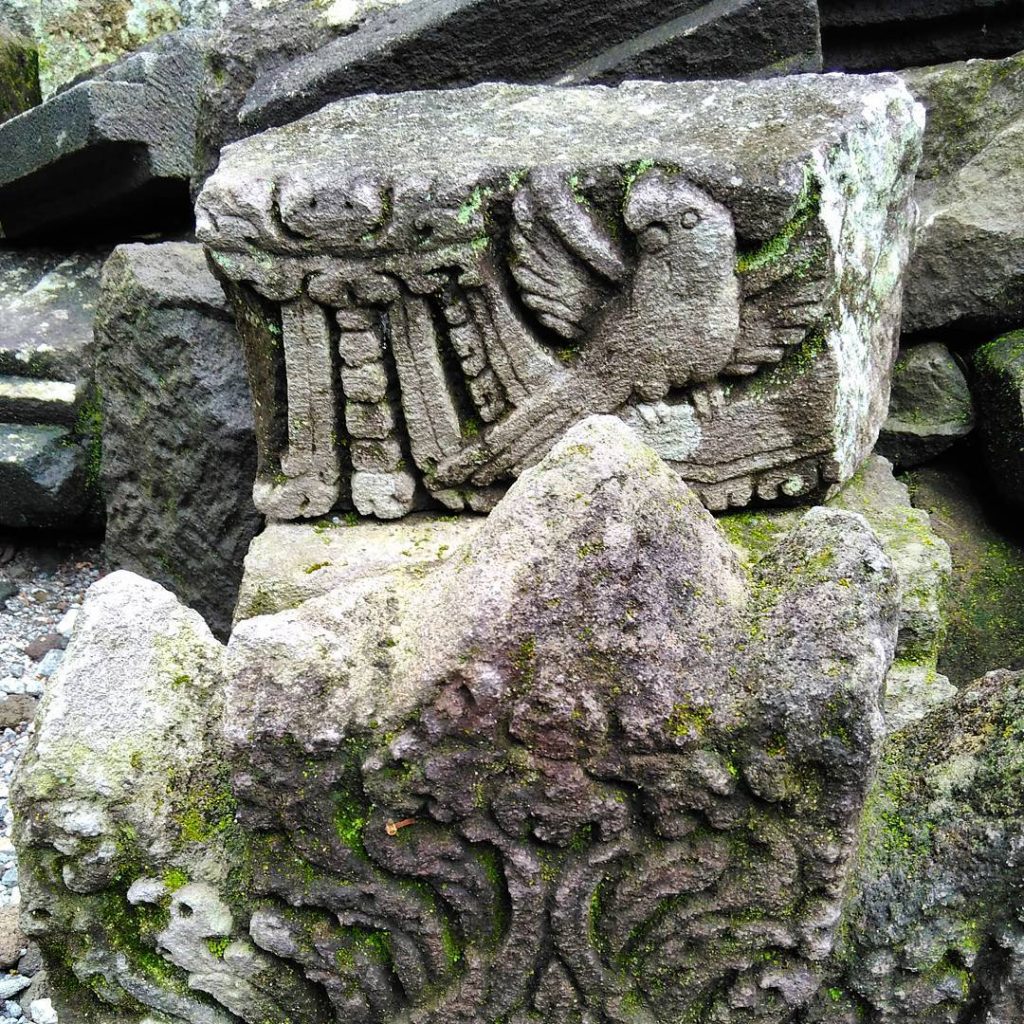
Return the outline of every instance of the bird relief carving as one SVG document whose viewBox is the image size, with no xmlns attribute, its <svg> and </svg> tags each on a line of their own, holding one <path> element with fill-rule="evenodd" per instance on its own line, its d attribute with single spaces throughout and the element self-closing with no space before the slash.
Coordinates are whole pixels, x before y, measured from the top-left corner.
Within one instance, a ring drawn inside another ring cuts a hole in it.
<svg viewBox="0 0 1024 1024">
<path fill-rule="evenodd" d="M 344 202 L 284 187 L 276 198 L 273 230 L 285 238 L 334 238 L 331 256 L 272 256 L 273 273 L 261 273 L 252 260 L 227 275 L 252 283 L 265 296 L 280 298 L 283 279 L 297 295 L 282 303 L 280 318 L 287 392 L 287 424 L 276 432 L 279 451 L 264 450 L 256 503 L 271 517 L 315 516 L 345 506 L 389 519 L 429 505 L 486 510 L 523 469 L 539 461 L 571 424 L 592 413 L 618 413 L 714 505 L 714 489 L 740 482 L 737 494 L 778 494 L 794 477 L 804 492 L 818 486 L 817 441 L 729 460 L 701 458 L 702 440 L 735 398 L 750 401 L 750 388 L 765 372 L 820 339 L 835 283 L 827 269 L 830 244 L 817 218 L 815 182 L 809 175 L 792 217 L 773 238 L 750 245 L 739 239 L 729 207 L 673 168 L 641 164 L 576 173 L 544 167 L 476 187 L 460 202 L 425 191 L 435 206 L 424 206 L 422 188 L 363 183 L 343 189 Z"/>
</svg>

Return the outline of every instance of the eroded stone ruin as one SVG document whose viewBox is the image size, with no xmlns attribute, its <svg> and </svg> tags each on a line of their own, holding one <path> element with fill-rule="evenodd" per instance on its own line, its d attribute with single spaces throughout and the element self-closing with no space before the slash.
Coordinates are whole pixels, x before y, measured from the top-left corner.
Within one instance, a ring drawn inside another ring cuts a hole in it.
<svg viewBox="0 0 1024 1024">
<path fill-rule="evenodd" d="M 34 717 L 10 797 L 0 793 L 0 1024 L 1024 1024 L 1024 542 L 1012 512 L 1024 507 L 1024 295 L 1022 13 L 1000 0 L 536 3 L 531 0 L 273 0 L 41 9 L 0 1 L 0 528 L 0 587 L 11 552 L 41 531 L 104 531 L 106 569 L 49 649 L 45 684 L 0 665 L 0 712 Z M 3 616 L 27 613 L 0 588 L 0 659 L 11 649 Z"/>
</svg>

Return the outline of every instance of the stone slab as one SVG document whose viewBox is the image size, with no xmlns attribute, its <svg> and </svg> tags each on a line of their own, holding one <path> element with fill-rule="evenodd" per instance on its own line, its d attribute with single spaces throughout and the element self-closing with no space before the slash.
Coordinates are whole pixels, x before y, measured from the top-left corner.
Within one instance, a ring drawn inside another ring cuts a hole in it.
<svg viewBox="0 0 1024 1024">
<path fill-rule="evenodd" d="M 951 448 L 974 430 L 976 418 L 973 398 L 962 368 L 948 348 L 939 342 L 910 346 L 901 352 L 894 369 L 889 414 L 879 438 L 877 451 L 900 468 L 909 468 L 926 462 Z"/>
<path fill-rule="evenodd" d="M 946 542 L 932 529 L 927 512 L 913 507 L 907 485 L 893 477 L 891 464 L 875 454 L 867 459 L 850 482 L 829 502 L 828 507 L 862 515 L 878 537 L 895 570 L 900 584 L 899 630 L 895 661 L 887 673 L 885 707 L 886 725 L 890 732 L 918 719 L 956 693 L 948 679 L 937 670 L 950 612 L 949 588 L 952 574 L 951 552 Z M 718 521 L 746 565 L 756 565 L 800 522 L 798 509 L 751 512 L 722 516 Z"/>
<path fill-rule="evenodd" d="M 730 78 L 821 70 L 817 3 L 811 0 L 628 0 L 611 5 L 602 0 L 431 0 L 380 12 L 353 32 L 256 80 L 239 114 L 250 132 L 289 122 L 339 98 L 365 92 L 394 92 L 430 88 L 460 87 L 485 81 L 582 83 L 595 82 L 616 83 L 628 78 L 669 79 Z"/>
<path fill-rule="evenodd" d="M 486 85 L 467 90 L 356 98 L 229 147 L 197 202 L 198 232 L 232 291 L 254 386 L 260 462 L 255 504 L 273 519 L 316 517 L 340 506 L 391 519 L 429 503 L 486 509 L 521 470 L 539 459 L 572 422 L 592 412 L 619 413 L 717 509 L 763 500 L 813 500 L 848 478 L 873 445 L 885 414 L 899 318 L 901 280 L 914 218 L 910 192 L 919 151 L 922 114 L 896 77 L 795 76 L 752 83 L 629 83 L 614 89 Z"/>
<path fill-rule="evenodd" d="M 0 238 L 37 239 L 90 232 L 100 237 L 180 226 L 188 220 L 188 182 L 194 163 L 196 115 L 203 68 L 204 34 L 187 30 L 166 37 L 93 77 L 56 95 L 19 118 L 0 126 Z"/>
<path fill-rule="evenodd" d="M 819 0 L 825 69 L 832 71 L 886 71 L 979 58 L 1004 57 L 1024 48 L 1024 12 L 1017 0 Z"/>
<path fill-rule="evenodd" d="M 99 288 L 101 268 L 108 253 L 107 249 L 73 252 L 50 250 L 0 248 L 0 373 L 72 382 L 88 377 L 91 372 L 92 324 Z"/>
<path fill-rule="evenodd" d="M 74 383 L 4 376 L 0 376 L 0 421 L 4 422 L 57 424 L 68 426 L 74 425 L 78 410 L 80 392 Z"/>
<path fill-rule="evenodd" d="M 459 543 L 475 534 L 484 520 L 480 517 L 413 514 L 394 524 L 350 517 L 325 519 L 315 523 L 271 523 L 253 539 L 248 551 L 234 618 L 236 622 L 259 615 L 272 614 L 295 607 L 312 598 L 325 594 L 344 584 L 392 568 L 405 567 L 414 573 L 449 556 Z"/>
</svg>

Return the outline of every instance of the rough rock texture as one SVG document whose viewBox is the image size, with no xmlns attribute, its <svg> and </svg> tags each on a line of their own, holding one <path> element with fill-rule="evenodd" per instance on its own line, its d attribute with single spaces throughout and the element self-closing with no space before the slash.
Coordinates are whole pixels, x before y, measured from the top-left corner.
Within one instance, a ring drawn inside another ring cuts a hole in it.
<svg viewBox="0 0 1024 1024">
<path fill-rule="evenodd" d="M 99 291 L 100 271 L 109 250 L 104 249 L 82 252 L 0 248 L 0 374 L 74 382 L 89 378 L 92 359 L 92 320 Z"/>
<path fill-rule="evenodd" d="M 4 24 L 0 21 L 0 123 L 29 109 L 41 101 L 39 81 L 38 50 L 33 43 L 11 32 Z"/>
<path fill-rule="evenodd" d="M 246 555 L 235 615 L 235 621 L 294 608 L 310 598 L 328 593 L 348 581 L 403 565 L 415 573 L 422 571 L 423 565 L 444 559 L 479 528 L 484 519 L 477 517 L 415 514 L 395 524 L 362 520 L 351 514 L 343 518 L 324 519 L 314 523 L 271 523 L 253 540 Z"/>
<path fill-rule="evenodd" d="M 907 479 L 916 506 L 929 512 L 933 529 L 949 545 L 954 563 L 947 604 L 946 628 L 937 669 L 959 687 L 994 669 L 1005 667 L 1017 670 L 1024 669 L 1024 551 L 1019 532 L 1019 517 L 998 500 L 984 505 L 979 497 L 987 492 L 980 466 L 972 476 L 962 468 L 947 465 L 923 467 L 908 474 Z"/>
<path fill-rule="evenodd" d="M 978 339 L 1019 327 L 1024 320 L 1024 165 L 1019 158 L 1024 141 L 1024 54 L 1001 61 L 974 61 L 907 72 L 902 77 L 928 110 L 924 154 L 919 173 L 918 199 L 921 206 L 921 224 L 916 249 L 907 273 L 903 330 L 907 334 L 942 332 L 958 339 L 966 335 Z"/>
<path fill-rule="evenodd" d="M 0 236 L 15 239 L 78 235 L 87 229 L 93 237 L 122 237 L 133 231 L 153 231 L 188 223 L 188 181 L 193 169 L 197 107 L 203 67 L 204 34 L 190 30 L 170 35 L 97 75 L 57 95 L 25 115 L 0 126 Z"/>
<path fill-rule="evenodd" d="M 909 468 L 926 462 L 950 448 L 975 428 L 974 400 L 962 369 L 947 347 L 939 343 L 926 343 L 905 349 L 897 359 L 893 372 L 889 414 L 880 434 L 877 450 L 899 468 Z"/>
<path fill-rule="evenodd" d="M 198 200 L 198 231 L 232 290 L 255 391 L 260 464 L 255 504 L 271 518 L 313 517 L 340 506 L 383 517 L 399 516 L 431 500 L 452 507 L 487 508 L 520 471 L 538 460 L 569 425 L 589 412 L 620 413 L 716 508 L 819 495 L 850 476 L 873 445 L 885 414 L 899 315 L 901 278 L 914 216 L 910 193 L 920 137 L 919 110 L 896 78 L 796 77 L 754 83 L 655 84 L 566 89 L 500 85 L 342 101 L 298 122 L 229 147 Z"/>
<path fill-rule="evenodd" d="M 430 88 L 461 87 L 485 81 L 575 84 L 590 82 L 616 83 L 628 78 L 679 79 L 726 78 L 821 70 L 821 60 L 817 6 L 814 0 L 667 0 L 626 0 L 611 6 L 600 0 L 437 0 L 431 3 L 415 3 L 371 17 L 354 32 L 259 78 L 247 97 L 239 116 L 251 131 L 288 123 L 337 99 L 368 91 L 387 93 Z"/>
<path fill-rule="evenodd" d="M 89 507 L 87 452 L 80 446 L 71 430 L 58 426 L 0 422 L 0 526 L 58 528 L 71 526 L 85 515 Z"/>
<path fill-rule="evenodd" d="M 1016 510 L 1024 510 L 1024 329 L 1004 336 L 983 346 L 975 353 L 973 362 L 980 415 L 980 427 L 983 451 L 991 485 L 1002 499 Z"/>
<path fill-rule="evenodd" d="M 870 456 L 849 483 L 829 502 L 827 507 L 862 514 L 892 561 L 900 586 L 899 630 L 896 657 L 886 679 L 885 717 L 890 731 L 922 716 L 931 708 L 955 693 L 947 679 L 937 671 L 937 662 L 945 639 L 952 566 L 949 545 L 931 529 L 927 512 L 913 508 L 907 486 L 893 478 L 892 467 L 883 457 Z M 798 510 L 765 510 L 724 516 L 718 521 L 747 566 L 757 565 L 800 521 Z"/>
<path fill-rule="evenodd" d="M 887 741 L 879 778 L 868 804 L 855 896 L 845 912 L 843 956 L 848 966 L 829 990 L 828 1007 L 810 1020 L 836 1022 L 867 1020 L 881 1024 L 1014 1024 L 1024 1016 L 1024 675 L 998 671 L 965 688 L 946 706 Z"/>
<path fill-rule="evenodd" d="M 102 475 L 107 514 L 106 553 L 110 562 L 164 583 L 204 615 L 215 631 L 228 632 L 247 546 L 262 522 L 251 501 L 256 458 L 250 397 L 242 354 L 223 292 L 207 267 L 201 245 L 184 243 L 119 246 L 106 266 L 97 318 L 97 383 L 102 399 L 103 452 Z"/>
<path fill-rule="evenodd" d="M 122 992 L 176 1020 L 222 1022 L 224 1007 L 247 1024 L 286 1015 L 290 1021 L 459 1020 L 672 1021 L 704 1017 L 782 1024 L 812 1000 L 832 946 L 882 729 L 879 699 L 897 636 L 897 582 L 888 559 L 860 516 L 817 509 L 747 578 L 713 521 L 678 477 L 615 418 L 596 418 L 575 427 L 538 466 L 524 474 L 474 536 L 450 557 L 416 572 L 386 567 L 292 610 L 239 623 L 222 664 L 213 639 L 157 586 L 118 573 L 92 588 L 18 787 L 19 843 L 26 869 L 26 923 L 54 964 L 60 950 L 83 1004 L 119 1000 L 124 1021 L 143 1016 Z M 222 728 L 234 794 L 217 787 L 219 740 L 200 741 L 213 719 L 221 672 L 227 674 Z M 97 713 L 115 721 L 100 748 L 83 753 L 69 743 Z M 185 980 L 217 1001 L 202 1010 L 186 1005 Z M 180 778 L 209 785 L 206 799 L 190 797 Z"/>
<path fill-rule="evenodd" d="M 1002 57 L 1024 48 L 1024 13 L 1018 0 L 819 0 L 824 64 L 827 70 L 864 71 L 883 71 L 962 60 L 973 57 Z"/>
</svg>

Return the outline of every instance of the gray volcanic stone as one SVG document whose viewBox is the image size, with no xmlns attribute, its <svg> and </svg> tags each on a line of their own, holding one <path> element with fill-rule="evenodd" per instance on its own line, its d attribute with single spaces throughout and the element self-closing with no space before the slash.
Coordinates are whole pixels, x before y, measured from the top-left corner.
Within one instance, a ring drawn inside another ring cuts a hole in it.
<svg viewBox="0 0 1024 1024">
<path fill-rule="evenodd" d="M 1024 13 L 1018 0 L 819 0 L 824 65 L 827 70 L 850 71 L 888 71 L 980 57 L 1002 57 L 1024 48 Z"/>
<path fill-rule="evenodd" d="M 139 230 L 150 231 L 187 222 L 187 183 L 193 168 L 196 120 L 205 38 L 201 32 L 185 31 L 164 38 L 97 75 L 66 90 L 23 116 L 0 126 L 0 237 L 19 239 L 90 233 L 113 236 Z"/>
<path fill-rule="evenodd" d="M 620 82 L 627 78 L 678 79 L 726 78 L 821 70 L 817 6 L 813 0 L 729 0 L 709 3 L 696 0 L 627 0 L 611 6 L 601 0 L 430 0 L 379 13 L 353 32 L 264 76 L 253 85 L 239 116 L 251 132 L 292 121 L 342 97 L 371 91 L 385 93 L 430 88 L 461 87 L 485 81 L 540 83 Z"/>
<path fill-rule="evenodd" d="M 812 1001 L 825 973 L 855 859 L 859 822 L 882 736 L 882 682 L 895 648 L 898 589 L 891 565 L 861 516 L 815 509 L 748 579 L 714 522 L 683 482 L 615 417 L 583 421 L 519 480 L 478 531 L 449 557 L 415 571 L 386 565 L 291 610 L 241 621 L 224 656 L 198 623 L 155 585 L 118 573 L 93 586 L 15 789 L 27 926 L 49 960 L 67 962 L 80 984 L 53 993 L 99 1011 L 104 1001 L 138 1024 L 124 997 L 190 1022 L 278 1020 L 315 1024 L 325 1021 L 645 1020 L 664 1023 L 702 1016 L 768 1024 L 791 1020 Z M 94 715 L 108 715 L 113 726 L 93 750 L 75 748 Z M 129 946 L 105 923 L 112 912 L 137 936 Z M 202 1012 L 187 1000 L 189 987 L 213 996 Z M 160 981 L 157 957 L 181 970 Z"/>
<path fill-rule="evenodd" d="M 90 504 L 87 480 L 86 452 L 68 428 L 41 424 L 0 423 L 0 526 L 58 528 L 72 526 L 86 514 Z"/>
<path fill-rule="evenodd" d="M 93 331 L 92 324 L 99 287 L 102 264 L 108 254 L 107 249 L 79 252 L 0 249 L 0 373 L 22 377 L 34 377 L 73 383 L 91 377 Z"/>
<path fill-rule="evenodd" d="M 947 347 L 939 343 L 927 343 L 906 348 L 900 355 L 894 368 L 889 413 L 880 435 L 877 450 L 900 468 L 909 468 L 925 462 L 947 450 L 973 430 L 975 425 L 974 401 L 962 369 Z"/>
<path fill-rule="evenodd" d="M 1024 330 L 1009 334 L 981 347 L 975 354 L 974 361 L 980 413 L 980 428 L 988 473 L 991 484 L 1003 501 L 1018 509 L 1024 509 Z"/>
<path fill-rule="evenodd" d="M 918 198 L 921 208 L 921 227 L 908 271 L 904 303 L 903 333 L 985 337 L 1016 328 L 1024 321 L 1024 172 L 1020 154 L 1024 141 L 1024 54 L 1001 61 L 976 61 L 910 71 L 902 77 L 928 110 L 924 155 L 919 174 Z"/>
<path fill-rule="evenodd" d="M 520 471 L 538 461 L 570 424 L 591 412 L 620 414 L 674 466 L 712 509 L 821 495 L 850 476 L 874 443 L 884 417 L 899 317 L 901 278 L 914 217 L 910 193 L 920 137 L 920 113 L 898 79 L 798 76 L 755 83 L 627 84 L 614 89 L 483 85 L 469 90 L 358 97 L 229 147 L 197 202 L 198 232 L 231 288 L 254 387 L 260 465 L 255 504 L 272 519 L 315 517 L 341 506 L 390 519 L 433 501 L 454 508 L 487 509 Z"/>
<path fill-rule="evenodd" d="M 11 32 L 4 24 L 0 22 L 0 123 L 29 109 L 41 101 L 39 74 L 38 50 L 35 44 Z"/>
<path fill-rule="evenodd" d="M 952 702 L 887 741 L 877 782 L 869 800 L 853 899 L 845 912 L 844 944 L 836 960 L 843 968 L 807 1019 L 818 1024 L 863 1020 L 886 1024 L 954 1024 L 968 1020 L 989 1024 L 1011 1024 L 1024 1019 L 1024 923 L 1021 919 L 1021 883 L 1024 847 L 1024 675 L 997 671 L 964 688 Z"/>
<path fill-rule="evenodd" d="M 106 265 L 96 324 L 97 352 L 96 378 L 103 404 L 103 486 L 107 509 L 106 555 L 112 563 L 163 582 L 204 615 L 216 631 L 228 632 L 246 550 L 262 521 L 251 499 L 256 460 L 250 397 L 241 350 L 222 289 L 208 269 L 201 246 L 187 243 L 119 246 Z"/>
</svg>

